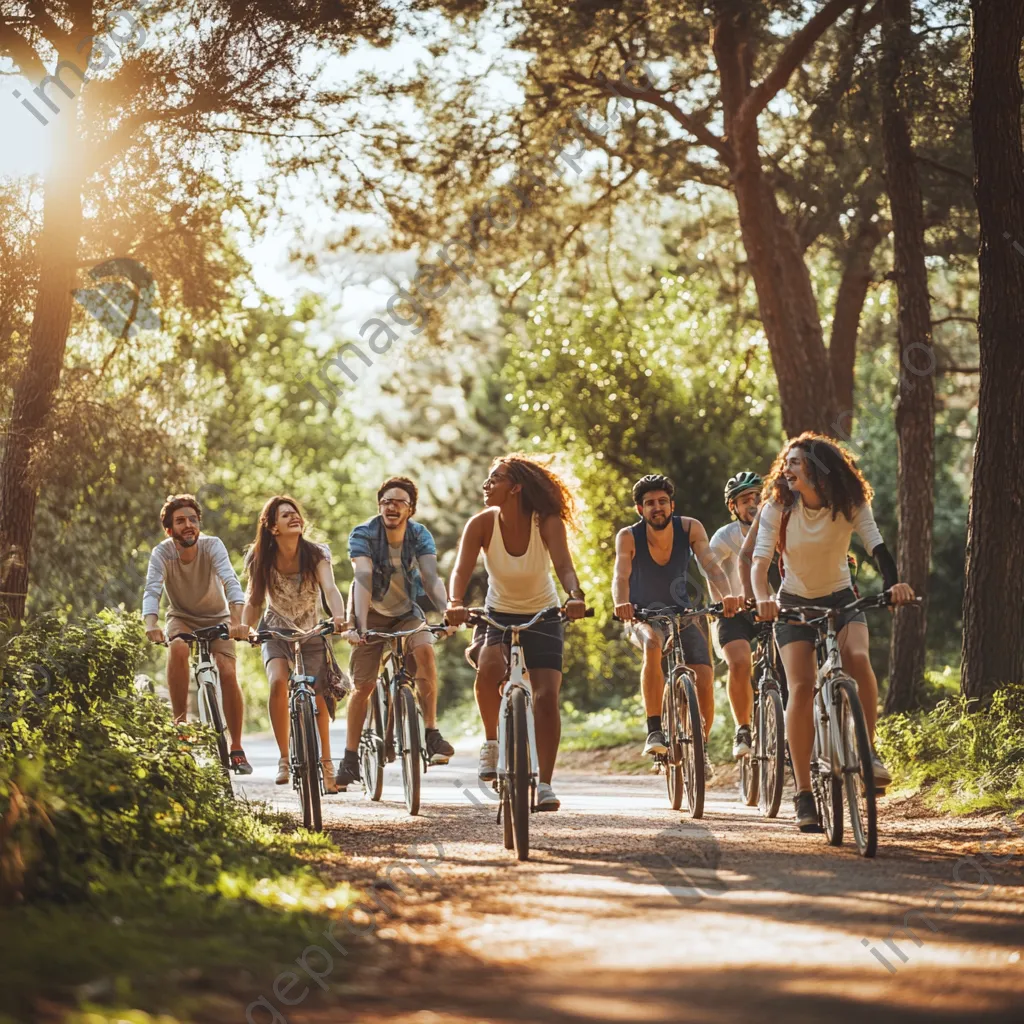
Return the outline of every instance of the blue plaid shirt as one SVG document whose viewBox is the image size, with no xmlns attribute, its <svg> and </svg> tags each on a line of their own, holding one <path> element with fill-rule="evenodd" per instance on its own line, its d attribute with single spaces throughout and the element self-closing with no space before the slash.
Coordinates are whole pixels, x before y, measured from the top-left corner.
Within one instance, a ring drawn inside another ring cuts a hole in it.
<svg viewBox="0 0 1024 1024">
<path fill-rule="evenodd" d="M 390 557 L 387 535 L 382 516 L 378 515 L 353 528 L 349 536 L 348 547 L 350 559 L 362 556 L 371 558 L 373 566 L 372 583 L 372 600 L 381 602 L 390 587 L 393 570 Z M 425 555 L 436 555 L 436 546 L 430 531 L 418 522 L 408 520 L 402 550 L 401 563 L 407 591 L 413 601 L 426 594 L 417 563 L 418 558 Z"/>
</svg>

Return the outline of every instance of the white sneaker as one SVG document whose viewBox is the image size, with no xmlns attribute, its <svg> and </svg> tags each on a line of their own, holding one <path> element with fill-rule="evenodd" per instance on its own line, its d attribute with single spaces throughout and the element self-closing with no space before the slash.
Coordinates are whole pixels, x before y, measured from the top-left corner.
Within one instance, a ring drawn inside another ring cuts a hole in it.
<svg viewBox="0 0 1024 1024">
<path fill-rule="evenodd" d="M 706 754 L 705 757 L 704 767 L 705 775 L 705 780 L 708 784 L 713 781 L 715 774 L 715 768 Z"/>
<path fill-rule="evenodd" d="M 876 788 L 881 789 L 887 788 L 892 782 L 891 774 L 877 753 L 873 751 L 872 753 L 873 775 Z"/>
<path fill-rule="evenodd" d="M 278 771 L 275 780 L 276 784 L 280 785 L 284 785 L 288 783 L 290 779 L 289 762 L 289 758 L 279 758 Z"/>
<path fill-rule="evenodd" d="M 478 769 L 478 777 L 483 781 L 491 781 L 497 778 L 498 740 L 488 740 L 481 746 Z"/>
<path fill-rule="evenodd" d="M 536 811 L 557 811 L 560 807 L 560 802 L 553 790 L 551 785 L 547 783 L 539 782 L 537 789 L 537 800 Z"/>
</svg>

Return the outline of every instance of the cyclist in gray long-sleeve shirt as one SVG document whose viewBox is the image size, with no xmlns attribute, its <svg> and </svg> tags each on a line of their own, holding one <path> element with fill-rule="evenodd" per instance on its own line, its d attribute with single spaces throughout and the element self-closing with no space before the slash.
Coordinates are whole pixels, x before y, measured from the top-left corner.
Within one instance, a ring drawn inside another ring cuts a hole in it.
<svg viewBox="0 0 1024 1024">
<path fill-rule="evenodd" d="M 252 770 L 241 747 L 241 738 L 244 708 L 235 666 L 234 639 L 248 639 L 249 629 L 241 624 L 244 594 L 225 547 L 219 538 L 201 535 L 202 510 L 194 495 L 184 494 L 169 497 L 160 511 L 160 520 L 169 538 L 152 549 L 143 599 L 143 609 L 148 639 L 163 644 L 168 636 L 222 623 L 228 625 L 232 640 L 215 640 L 211 645 L 220 676 L 224 711 L 231 742 L 230 762 L 236 774 L 251 774 Z M 188 644 L 180 640 L 169 643 L 167 659 L 167 682 L 175 722 L 186 720 L 190 672 Z M 165 630 L 158 627 L 161 593 L 166 591 L 168 602 Z"/>
</svg>

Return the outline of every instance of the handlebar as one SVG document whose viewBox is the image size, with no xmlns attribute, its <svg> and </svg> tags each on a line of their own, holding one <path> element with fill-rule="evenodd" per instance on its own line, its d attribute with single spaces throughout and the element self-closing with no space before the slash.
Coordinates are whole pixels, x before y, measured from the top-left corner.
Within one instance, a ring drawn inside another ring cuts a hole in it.
<svg viewBox="0 0 1024 1024">
<path fill-rule="evenodd" d="M 165 637 L 164 646 L 169 645 L 172 641 L 180 639 L 190 644 L 195 643 L 201 640 L 210 641 L 221 639 L 231 639 L 228 627 L 224 623 L 208 627 L 203 627 L 193 632 L 183 632 L 170 636 Z"/>
<path fill-rule="evenodd" d="M 542 621 L 571 621 L 562 606 L 553 606 L 539 612 L 527 622 L 513 626 L 497 622 L 490 616 L 485 608 L 473 608 L 467 609 L 468 615 L 467 625 L 485 624 L 497 629 L 504 631 L 514 628 L 521 630 L 528 630 Z M 583 617 L 594 617 L 594 608 L 587 608 Z"/>
<path fill-rule="evenodd" d="M 281 641 L 291 643 L 297 642 L 303 643 L 318 636 L 326 636 L 334 633 L 333 621 L 328 620 L 320 623 L 306 631 L 292 630 L 285 630 L 281 631 L 269 629 L 254 631 L 249 640 L 254 646 L 261 643 L 271 641 Z"/>
<path fill-rule="evenodd" d="M 413 629 L 404 631 L 395 631 L 391 632 L 374 630 L 366 630 L 359 634 L 362 639 L 380 639 L 387 640 L 406 637 L 426 631 L 435 636 L 447 635 L 448 629 L 443 625 L 434 625 L 424 622 Z"/>
<path fill-rule="evenodd" d="M 634 621 L 646 622 L 655 619 L 669 619 L 677 617 L 695 618 L 707 615 L 720 618 L 725 617 L 722 604 L 719 602 L 715 604 L 696 609 L 680 606 L 665 606 L 653 608 L 637 608 L 634 604 Z M 613 615 L 614 620 L 620 622 L 629 621 Z"/>
</svg>

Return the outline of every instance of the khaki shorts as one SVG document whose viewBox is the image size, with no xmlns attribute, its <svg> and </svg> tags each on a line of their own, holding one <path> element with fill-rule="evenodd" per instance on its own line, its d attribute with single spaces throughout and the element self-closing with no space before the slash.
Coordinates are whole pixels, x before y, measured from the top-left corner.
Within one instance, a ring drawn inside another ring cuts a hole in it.
<svg viewBox="0 0 1024 1024">
<path fill-rule="evenodd" d="M 385 641 L 381 640 L 353 647 L 349 665 L 349 670 L 356 689 L 365 692 L 371 689 L 379 674 Z M 416 614 L 415 610 L 400 618 L 393 618 L 380 615 L 371 608 L 368 613 L 367 629 L 388 632 L 398 632 L 414 629 L 425 621 L 421 614 Z M 433 635 L 425 630 L 415 635 L 405 638 L 404 646 L 407 656 L 419 647 L 433 644 Z"/>
<path fill-rule="evenodd" d="M 165 637 L 169 639 L 177 634 L 185 632 L 193 632 L 198 628 L 204 628 L 204 624 L 186 618 L 174 616 L 168 616 L 165 623 L 164 630 Z M 221 639 L 210 642 L 210 649 L 212 653 L 222 655 L 231 659 L 236 659 L 236 641 L 229 639 Z M 217 623 L 206 623 L 206 627 Z M 223 625 L 230 625 L 226 620 Z"/>
</svg>

